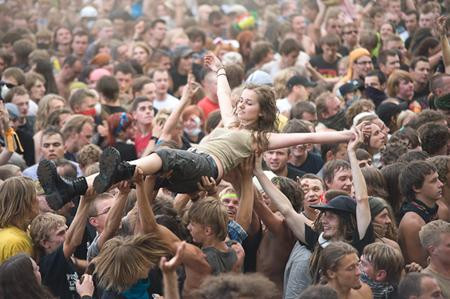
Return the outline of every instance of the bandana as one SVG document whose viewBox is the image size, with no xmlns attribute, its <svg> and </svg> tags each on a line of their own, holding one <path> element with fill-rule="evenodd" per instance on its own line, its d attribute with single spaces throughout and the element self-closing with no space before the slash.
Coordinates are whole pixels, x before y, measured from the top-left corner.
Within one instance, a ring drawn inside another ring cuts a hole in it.
<svg viewBox="0 0 450 299">
<path fill-rule="evenodd" d="M 326 119 L 321 120 L 322 123 L 328 128 L 330 128 L 339 131 L 343 130 L 346 126 L 345 117 L 345 112 L 342 108 L 337 114 Z"/>
<path fill-rule="evenodd" d="M 375 299 L 385 299 L 392 298 L 390 297 L 395 290 L 395 288 L 391 285 L 387 283 L 377 282 L 368 277 L 364 272 L 362 272 L 360 278 L 361 281 L 367 284 L 371 288 L 373 297 Z"/>
</svg>

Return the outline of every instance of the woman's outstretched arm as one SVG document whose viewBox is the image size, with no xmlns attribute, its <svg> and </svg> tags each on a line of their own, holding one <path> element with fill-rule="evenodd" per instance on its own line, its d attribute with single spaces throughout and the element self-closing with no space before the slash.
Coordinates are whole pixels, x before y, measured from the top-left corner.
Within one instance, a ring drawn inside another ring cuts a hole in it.
<svg viewBox="0 0 450 299">
<path fill-rule="evenodd" d="M 220 109 L 222 120 L 224 127 L 228 127 L 237 120 L 234 114 L 231 99 L 231 91 L 226 74 L 225 70 L 219 58 L 215 56 L 211 51 L 205 57 L 204 62 L 206 67 L 217 73 L 217 93 Z"/>
<path fill-rule="evenodd" d="M 308 133 L 271 133 L 268 137 L 269 144 L 267 149 L 271 150 L 293 146 L 301 144 L 323 144 L 343 142 L 348 142 L 353 136 L 354 132 L 351 130 L 347 130 L 343 131 L 330 132 Z"/>
</svg>

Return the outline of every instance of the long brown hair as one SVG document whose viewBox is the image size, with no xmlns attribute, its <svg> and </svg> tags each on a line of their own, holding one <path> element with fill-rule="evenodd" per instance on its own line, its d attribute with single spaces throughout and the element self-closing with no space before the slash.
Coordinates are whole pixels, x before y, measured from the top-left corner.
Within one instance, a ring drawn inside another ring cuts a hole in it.
<svg viewBox="0 0 450 299">
<path fill-rule="evenodd" d="M 269 143 L 268 138 L 268 134 L 276 131 L 277 125 L 277 108 L 276 106 L 275 95 L 271 87 L 264 85 L 253 85 L 249 84 L 251 85 L 246 85 L 244 89 L 251 90 L 256 93 L 258 102 L 260 107 L 260 116 L 257 121 L 244 128 L 252 131 L 252 136 L 253 140 L 256 145 L 256 151 L 261 153 L 267 150 Z M 233 112 L 236 114 L 237 108 L 237 104 Z M 236 123 L 235 126 L 240 125 Z"/>
</svg>

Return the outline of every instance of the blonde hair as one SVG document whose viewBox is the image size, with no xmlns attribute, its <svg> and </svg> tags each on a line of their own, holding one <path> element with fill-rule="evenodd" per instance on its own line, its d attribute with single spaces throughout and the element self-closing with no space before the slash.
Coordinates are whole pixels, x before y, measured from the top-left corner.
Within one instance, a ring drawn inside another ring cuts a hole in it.
<svg viewBox="0 0 450 299">
<path fill-rule="evenodd" d="M 35 185 L 31 179 L 20 176 L 17 177 L 12 177 L 5 180 L 0 186 L 0 228 L 4 228 L 10 225 L 13 225 L 22 228 L 23 225 L 27 225 L 35 215 L 34 210 L 37 214 L 37 205 Z"/>
<path fill-rule="evenodd" d="M 401 252 L 391 246 L 384 243 L 376 242 L 366 246 L 364 249 L 363 254 L 366 258 L 372 265 L 375 271 L 385 270 L 386 274 L 386 281 L 392 284 L 398 284 L 403 270 L 404 260 Z"/>
<path fill-rule="evenodd" d="M 123 292 L 132 286 L 140 279 L 139 274 L 148 272 L 154 266 L 158 264 L 160 258 L 169 254 L 168 245 L 155 233 L 125 237 L 116 237 L 106 242 L 102 248 L 101 252 L 93 261 L 95 268 L 94 274 L 97 274 L 99 286 L 107 290 L 111 290 L 119 292 Z"/>
<path fill-rule="evenodd" d="M 228 231 L 227 227 L 229 218 L 228 217 L 226 207 L 216 198 L 212 197 L 208 197 L 201 200 L 196 201 L 190 208 L 188 213 L 189 217 L 189 221 L 197 223 L 206 226 L 210 226 L 213 231 L 218 239 L 222 241 L 227 237 Z"/>
<path fill-rule="evenodd" d="M 38 215 L 31 223 L 30 228 L 30 235 L 35 248 L 41 253 L 43 253 L 44 249 L 40 243 L 49 239 L 49 233 L 57 229 L 62 226 L 66 225 L 66 220 L 64 216 L 59 215 L 52 213 L 48 212 L 43 214 Z"/>
<path fill-rule="evenodd" d="M 66 102 L 64 98 L 58 95 L 54 94 L 47 94 L 41 98 L 39 102 L 36 116 L 35 129 L 36 132 L 40 130 L 45 129 L 47 125 L 49 120 L 50 110 L 50 105 L 53 100 L 57 100 L 62 101 L 66 106 Z"/>
<path fill-rule="evenodd" d="M 296 68 L 294 67 L 290 67 L 285 69 L 281 70 L 275 75 L 274 80 L 274 89 L 276 98 L 283 98 L 287 96 L 288 94 L 287 81 L 295 75 L 300 75 Z"/>
<path fill-rule="evenodd" d="M 441 234 L 450 233 L 450 223 L 442 220 L 435 220 L 424 225 L 419 232 L 419 236 L 420 240 L 422 246 L 426 249 L 431 246 L 437 246 L 441 241 Z"/>
</svg>

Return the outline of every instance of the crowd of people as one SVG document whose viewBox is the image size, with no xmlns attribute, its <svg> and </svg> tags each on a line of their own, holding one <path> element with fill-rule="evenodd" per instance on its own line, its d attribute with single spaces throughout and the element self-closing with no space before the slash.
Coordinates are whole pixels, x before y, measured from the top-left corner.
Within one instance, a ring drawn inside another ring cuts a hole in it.
<svg viewBox="0 0 450 299">
<path fill-rule="evenodd" d="M 241 0 L 137 0 L 129 1 L 107 0 L 6 0 L 0 6 L 0 299 L 21 298 L 91 298 L 296 299 L 373 298 L 377 299 L 450 298 L 450 44 L 449 1 L 409 0 Z"/>
</svg>

